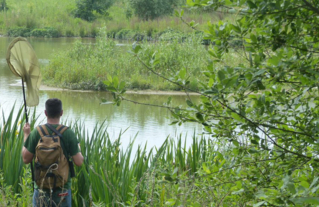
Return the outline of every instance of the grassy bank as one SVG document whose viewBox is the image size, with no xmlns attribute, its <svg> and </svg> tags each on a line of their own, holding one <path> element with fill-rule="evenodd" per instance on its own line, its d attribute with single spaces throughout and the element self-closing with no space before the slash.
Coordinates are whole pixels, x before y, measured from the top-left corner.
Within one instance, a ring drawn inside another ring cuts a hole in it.
<svg viewBox="0 0 319 207">
<path fill-rule="evenodd" d="M 43 69 L 44 83 L 51 85 L 75 89 L 83 89 L 104 90 L 106 86 L 102 83 L 107 79 L 107 75 L 116 76 L 121 80 L 125 82 L 128 89 L 133 89 L 143 90 L 147 89 L 160 90 L 179 90 L 176 86 L 159 78 L 148 70 L 128 51 L 133 49 L 131 44 L 119 46 L 112 40 L 106 37 L 107 30 L 102 28 L 100 37 L 95 45 L 84 45 L 79 42 L 75 44 L 73 48 L 56 55 L 50 62 L 50 64 Z M 150 54 L 155 53 L 156 58 L 160 61 L 154 68 L 155 71 L 165 76 L 169 77 L 180 69 L 185 68 L 190 76 L 190 86 L 195 90 L 198 86 L 198 80 L 201 76 L 201 69 L 206 67 L 208 55 L 204 46 L 200 44 L 201 39 L 195 36 L 182 43 L 178 39 L 170 41 L 161 41 L 152 43 L 142 42 L 140 44 L 142 48 L 141 59 L 150 65 L 149 60 Z"/>
<path fill-rule="evenodd" d="M 128 19 L 126 15 L 127 2 L 123 1 L 116 1 L 114 5 L 108 10 L 108 15 L 97 15 L 97 19 L 91 23 L 78 18 L 74 18 L 73 12 L 76 8 L 76 0 L 69 0 L 65 1 L 61 0 L 54 1 L 34 0 L 27 1 L 17 0 L 6 0 L 9 10 L 0 12 L 0 34 L 4 35 L 17 36 L 55 37 L 59 37 L 63 36 L 70 37 L 76 36 L 87 37 L 95 37 L 100 27 L 106 26 L 109 30 L 109 37 L 124 38 L 123 33 L 127 29 L 132 36 L 136 38 L 144 37 L 153 38 L 158 37 L 164 31 L 171 29 L 185 33 L 192 31 L 189 27 L 183 24 L 181 20 L 173 16 L 166 16 L 155 20 L 143 21 L 134 16 Z M 199 30 L 203 29 L 203 25 L 206 25 L 207 21 L 215 21 L 228 17 L 218 13 L 198 11 L 187 11 L 185 13 L 185 20 L 189 22 L 193 20 L 199 24 Z"/>
<path fill-rule="evenodd" d="M 258 152 L 249 148 L 249 142 L 243 139 L 243 143 L 240 149 L 233 148 L 231 143 L 227 144 L 216 139 L 209 139 L 193 136 L 193 141 L 187 146 L 182 135 L 173 138 L 168 137 L 161 147 L 147 151 L 145 146 L 138 146 L 133 153 L 134 141 L 125 149 L 121 149 L 121 135 L 115 140 L 110 138 L 107 132 L 107 128 L 103 124 L 96 124 L 90 135 L 82 122 L 68 123 L 78 136 L 85 159 L 83 166 L 76 168 L 76 177 L 72 181 L 73 206 L 258 206 L 262 203 L 272 206 L 314 206 L 308 204 L 318 204 L 316 194 L 319 187 L 316 175 L 318 170 L 312 167 L 312 163 L 296 163 L 296 169 L 290 171 L 289 177 L 285 176 L 280 165 L 284 164 L 280 157 L 271 157 L 269 152 Z M 13 116 L 14 106 L 9 117 L 3 117 L 0 127 L 1 140 L 0 145 L 0 206 L 31 206 L 32 192 L 29 165 L 24 165 L 21 158 L 23 115 L 22 108 L 17 115 Z M 31 127 L 34 128 L 35 119 L 34 112 L 31 116 Z M 267 183 L 262 183 L 266 175 Z M 265 198 L 265 192 L 271 193 Z"/>
<path fill-rule="evenodd" d="M 108 75 L 117 76 L 119 80 L 125 82 L 127 89 L 134 90 L 161 90 L 165 91 L 172 90 L 181 90 L 181 88 L 156 75 L 149 70 L 132 54 L 127 51 L 132 50 L 132 44 L 128 43 L 120 46 L 113 40 L 107 37 L 108 28 L 102 28 L 99 36 L 95 45 L 82 44 L 78 42 L 69 50 L 61 52 L 51 59 L 50 63 L 46 67 L 42 69 L 44 84 L 73 89 L 96 90 L 105 90 L 104 82 Z M 178 76 L 178 71 L 182 70 L 186 71 L 185 75 L 190 78 L 188 88 L 194 90 L 198 90 L 200 86 L 200 82 L 205 78 L 203 73 L 207 68 L 210 56 L 202 42 L 202 34 L 196 34 L 190 35 L 183 39 L 171 33 L 166 34 L 167 39 L 155 42 L 147 42 L 143 41 L 138 43 L 142 48 L 139 54 L 139 58 L 157 73 L 168 78 Z M 241 61 L 242 57 L 234 52 L 224 60 L 234 64 Z"/>
<path fill-rule="evenodd" d="M 176 194 L 167 190 L 171 188 L 173 189 L 177 178 L 181 176 L 185 177 L 194 176 L 196 171 L 200 170 L 202 163 L 214 155 L 207 151 L 212 145 L 204 139 L 198 139 L 194 136 L 192 146 L 186 150 L 186 144 L 182 144 L 183 136 L 177 137 L 178 142 L 168 138 L 160 148 L 147 151 L 146 146 L 138 146 L 136 151 L 133 153 L 134 140 L 130 143 L 127 149 L 121 149 L 121 135 L 114 141 L 111 140 L 103 123 L 96 125 L 91 134 L 88 134 L 82 122 L 69 123 L 78 137 L 81 145 L 82 152 L 85 158 L 85 164 L 81 167 L 76 168 L 77 177 L 73 179 L 73 204 L 76 206 L 91 206 L 92 203 L 97 205 L 110 206 L 120 206 L 125 205 L 134 206 L 144 204 L 163 205 Z M 21 151 L 23 140 L 22 123 L 23 113 L 22 108 L 17 115 L 13 118 L 14 106 L 9 117 L 4 117 L 0 126 L 1 141 L 0 166 L 0 188 L 1 206 L 30 206 L 32 193 L 29 165 L 23 165 L 21 157 Z M 37 120 L 33 113 L 31 124 L 32 128 Z M 203 202 L 195 200 L 191 202 Z"/>
</svg>

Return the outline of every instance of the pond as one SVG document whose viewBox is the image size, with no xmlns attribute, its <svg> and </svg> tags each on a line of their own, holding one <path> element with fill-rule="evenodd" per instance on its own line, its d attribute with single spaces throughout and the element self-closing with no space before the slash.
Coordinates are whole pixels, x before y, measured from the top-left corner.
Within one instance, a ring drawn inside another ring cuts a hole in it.
<svg viewBox="0 0 319 207">
<path fill-rule="evenodd" d="M 111 95 L 106 92 L 88 91 L 84 92 L 55 89 L 47 90 L 42 86 L 40 89 L 40 101 L 38 106 L 33 108 L 27 108 L 30 110 L 36 110 L 36 114 L 39 115 L 39 123 L 45 122 L 44 107 L 45 101 L 49 98 L 58 98 L 62 100 L 63 104 L 64 114 L 61 120 L 66 122 L 75 121 L 81 121 L 89 132 L 96 124 L 105 121 L 109 135 L 112 139 L 116 139 L 122 131 L 126 132 L 121 136 L 123 147 L 127 146 L 131 140 L 136 136 L 135 143 L 143 145 L 147 143 L 148 148 L 161 145 L 168 136 L 175 137 L 181 134 L 189 140 L 194 133 L 200 133 L 202 129 L 200 125 L 192 123 L 187 123 L 180 126 L 170 125 L 172 119 L 169 111 L 163 108 L 136 104 L 124 101 L 119 107 L 111 104 L 103 105 L 100 104 L 102 99 L 112 100 Z M 8 67 L 5 59 L 7 47 L 13 38 L 0 37 L 0 45 L 2 49 L 0 52 L 0 108 L 3 112 L 4 116 L 8 116 L 14 102 L 18 108 L 22 106 L 23 102 L 23 98 L 21 84 L 21 80 L 12 73 Z M 56 39 L 36 38 L 28 39 L 35 51 L 42 66 L 49 63 L 50 59 L 54 53 L 70 48 L 75 41 L 79 40 L 86 44 L 94 43 L 95 39 L 58 38 Z M 157 105 L 163 105 L 167 100 L 170 95 L 174 105 L 185 105 L 186 95 L 142 94 L 134 93 L 132 94 L 127 94 L 126 98 L 138 102 Z M 198 100 L 199 96 L 192 96 L 192 99 Z"/>
</svg>

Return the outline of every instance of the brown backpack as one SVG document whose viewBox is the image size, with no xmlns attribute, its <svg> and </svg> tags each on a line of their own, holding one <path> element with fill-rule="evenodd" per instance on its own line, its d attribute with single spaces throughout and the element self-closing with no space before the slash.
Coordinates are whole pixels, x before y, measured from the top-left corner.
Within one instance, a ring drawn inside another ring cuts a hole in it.
<svg viewBox="0 0 319 207">
<path fill-rule="evenodd" d="M 35 154 L 35 181 L 37 185 L 40 189 L 54 189 L 58 187 L 63 187 L 68 180 L 69 174 L 69 164 L 67 159 L 64 153 L 61 143 L 62 134 L 68 127 L 61 125 L 59 125 L 56 129 L 58 133 L 54 132 L 53 131 L 52 136 L 48 131 L 45 125 L 40 125 L 36 127 L 41 137 L 36 147 Z M 51 128 L 50 124 L 48 127 Z"/>
</svg>

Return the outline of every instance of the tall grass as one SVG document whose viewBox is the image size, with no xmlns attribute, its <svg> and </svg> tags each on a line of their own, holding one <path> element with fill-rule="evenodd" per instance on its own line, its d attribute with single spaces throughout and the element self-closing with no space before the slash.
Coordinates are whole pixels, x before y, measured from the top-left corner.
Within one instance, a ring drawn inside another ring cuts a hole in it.
<svg viewBox="0 0 319 207">
<path fill-rule="evenodd" d="M 6 0 L 9 10 L 5 12 L 0 12 L 0 33 L 6 34 L 9 29 L 20 27 L 32 29 L 39 29 L 47 27 L 53 28 L 57 30 L 60 36 L 80 36 L 84 37 L 95 36 L 98 28 L 105 26 L 115 33 L 119 32 L 122 29 L 127 29 L 152 36 L 154 36 L 158 33 L 168 29 L 172 29 L 184 32 L 191 32 L 191 29 L 180 20 L 173 16 L 167 16 L 151 21 L 143 21 L 134 16 L 129 19 L 126 18 L 125 11 L 126 7 L 124 2 L 118 1 L 108 10 L 109 16 L 101 15 L 93 22 L 88 22 L 78 18 L 73 17 L 72 12 L 76 7 L 76 0 L 69 0 L 65 1 L 61 0 L 52 1 L 36 0 L 23 1 L 21 0 Z M 222 18 L 231 18 L 231 16 L 225 16 L 218 13 L 198 11 L 185 11 L 185 21 L 191 21 L 193 20 L 199 24 L 199 30 L 203 30 L 204 26 L 209 21 L 217 21 Z"/>
<path fill-rule="evenodd" d="M 187 151 L 186 144 L 182 142 L 183 138 L 179 135 L 176 145 L 174 140 L 167 138 L 159 149 L 154 148 L 148 151 L 146 146 L 138 146 L 136 151 L 133 152 L 134 138 L 126 149 L 121 148 L 121 134 L 113 142 L 108 133 L 104 123 L 96 124 L 91 134 L 89 134 L 83 122 L 78 121 L 69 123 L 70 127 L 74 130 L 79 139 L 85 161 L 81 167 L 76 167 L 76 178 L 73 179 L 72 184 L 73 200 L 74 206 L 88 206 L 101 204 L 107 206 L 141 205 L 142 202 L 146 205 L 164 203 L 171 195 L 165 194 L 163 190 L 170 186 L 163 186 L 162 181 L 168 182 L 175 172 L 186 172 L 193 176 L 201 167 L 202 163 L 207 160 L 207 144 L 203 139 L 199 140 L 194 135 L 193 142 Z M 30 168 L 22 163 L 21 154 L 23 135 L 22 128 L 23 124 L 23 118 L 22 107 L 14 117 L 14 106 L 8 118 L 3 117 L 0 129 L 1 134 L 0 175 L 0 197 L 6 197 L 1 201 L 4 206 L 9 204 L 29 206 L 31 201 L 32 187 L 31 188 Z M 37 118 L 33 113 L 31 120 L 31 128 L 33 128 Z"/>
<path fill-rule="evenodd" d="M 98 39 L 96 45 L 84 45 L 78 42 L 70 50 L 59 53 L 51 60 L 49 65 L 43 70 L 43 74 L 45 83 L 73 89 L 84 89 L 103 90 L 103 81 L 107 80 L 107 75 L 118 76 L 120 80 L 126 82 L 127 88 L 132 89 L 175 90 L 180 90 L 179 88 L 155 75 L 148 70 L 131 54 L 127 52 L 132 49 L 130 44 L 122 46 L 117 46 L 113 40 L 107 38 L 108 29 L 102 28 Z M 190 78 L 190 87 L 197 90 L 199 86 L 198 82 L 204 78 L 201 72 L 207 67 L 209 56 L 205 48 L 201 43 L 202 37 L 195 35 L 182 42 L 178 39 L 174 39 L 169 41 L 161 41 L 153 43 L 143 42 L 140 43 L 143 49 L 140 53 L 140 59 L 152 67 L 150 62 L 150 57 L 154 54 L 159 63 L 152 68 L 157 72 L 169 78 L 175 75 L 180 69 L 186 69 L 187 73 Z"/>
<path fill-rule="evenodd" d="M 20 203 L 24 206 L 29 206 L 31 201 L 30 197 L 31 179 L 30 171 L 26 170 L 30 167 L 26 167 L 23 163 L 21 157 L 21 152 L 23 144 L 23 128 L 24 124 L 23 120 L 24 118 L 23 107 L 16 111 L 14 105 L 11 110 L 7 119 L 2 111 L 2 119 L 0 122 L 0 171 L 1 185 L 2 193 L 9 194 L 4 196 L 9 199 L 10 197 L 8 189 L 13 192 L 21 194 L 18 197 L 11 195 L 14 200 Z M 30 118 L 32 120 L 30 124 L 33 128 L 36 120 L 35 113 L 33 113 Z M 5 198 L 2 202 L 6 203 L 6 199 Z M 10 203 L 10 199 L 8 202 Z"/>
</svg>

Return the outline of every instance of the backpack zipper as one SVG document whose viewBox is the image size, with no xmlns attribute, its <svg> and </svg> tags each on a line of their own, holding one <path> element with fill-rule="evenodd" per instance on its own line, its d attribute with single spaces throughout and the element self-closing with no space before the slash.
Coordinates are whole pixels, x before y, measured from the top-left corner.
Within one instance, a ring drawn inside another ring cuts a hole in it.
<svg viewBox="0 0 319 207">
<path fill-rule="evenodd" d="M 53 151 L 57 149 L 56 147 L 52 148 L 39 148 L 39 150 L 49 151 Z"/>
</svg>

